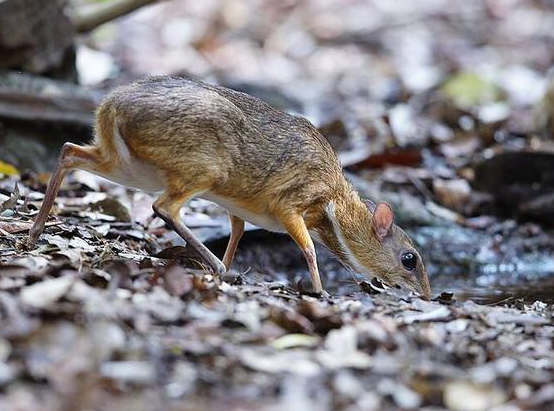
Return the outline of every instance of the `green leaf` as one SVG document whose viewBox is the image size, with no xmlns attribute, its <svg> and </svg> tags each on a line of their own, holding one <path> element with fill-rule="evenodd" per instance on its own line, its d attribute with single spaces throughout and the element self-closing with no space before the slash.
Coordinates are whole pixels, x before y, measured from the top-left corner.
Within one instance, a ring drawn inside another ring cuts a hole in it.
<svg viewBox="0 0 554 411">
<path fill-rule="evenodd" d="M 454 104 L 461 108 L 468 108 L 500 100 L 501 94 L 500 89 L 491 81 L 480 75 L 472 72 L 461 72 L 452 76 L 442 85 L 441 90 L 444 94 L 454 102 Z"/>
<path fill-rule="evenodd" d="M 11 164 L 0 161 L 0 174 L 6 175 L 9 176 L 15 176 L 19 175 L 19 171 L 12 165 Z"/>
</svg>

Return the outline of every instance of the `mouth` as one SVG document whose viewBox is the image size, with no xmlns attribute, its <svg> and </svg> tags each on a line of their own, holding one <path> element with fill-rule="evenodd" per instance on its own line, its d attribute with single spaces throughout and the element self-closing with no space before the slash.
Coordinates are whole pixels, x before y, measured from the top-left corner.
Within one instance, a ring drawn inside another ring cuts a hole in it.
<svg viewBox="0 0 554 411">
<path fill-rule="evenodd" d="M 419 294 L 421 298 L 427 301 L 431 300 L 431 291 L 430 284 L 426 276 L 425 276 L 419 280 L 413 287 L 414 291 Z"/>
<path fill-rule="evenodd" d="M 389 283 L 379 277 L 373 277 L 390 286 L 394 286 L 394 285 L 407 288 L 412 291 L 425 301 L 431 301 L 431 291 L 430 284 L 426 277 L 421 281 L 408 281 L 404 283 L 404 285 L 397 283 Z"/>
</svg>

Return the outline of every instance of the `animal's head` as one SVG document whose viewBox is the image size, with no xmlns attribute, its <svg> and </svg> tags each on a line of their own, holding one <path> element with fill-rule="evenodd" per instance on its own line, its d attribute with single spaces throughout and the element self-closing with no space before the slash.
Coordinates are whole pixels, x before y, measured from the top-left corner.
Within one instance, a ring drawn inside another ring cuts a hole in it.
<svg viewBox="0 0 554 411">
<path fill-rule="evenodd" d="M 340 250 L 338 254 L 343 262 L 357 272 L 371 276 L 375 276 L 389 284 L 406 286 L 426 299 L 430 299 L 431 291 L 426 270 L 420 255 L 413 243 L 404 231 L 394 223 L 394 214 L 390 205 L 383 202 L 376 204 L 368 200 L 363 200 L 363 206 L 346 207 L 339 211 L 332 202 L 327 208 L 327 212 L 332 223 Z"/>
</svg>

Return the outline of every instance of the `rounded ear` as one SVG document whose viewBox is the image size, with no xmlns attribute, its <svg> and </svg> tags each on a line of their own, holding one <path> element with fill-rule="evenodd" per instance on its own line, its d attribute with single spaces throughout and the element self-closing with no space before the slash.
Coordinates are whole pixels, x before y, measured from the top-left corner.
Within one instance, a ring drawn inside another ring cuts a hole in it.
<svg viewBox="0 0 554 411">
<path fill-rule="evenodd" d="M 362 199 L 362 200 L 369 210 L 370 212 L 374 213 L 376 208 L 376 204 L 371 200 L 369 199 Z"/>
<path fill-rule="evenodd" d="M 376 206 L 372 218 L 372 225 L 376 235 L 379 241 L 383 241 L 385 238 L 391 231 L 394 219 L 394 215 L 393 211 L 391 207 L 388 203 L 383 202 L 379 202 Z"/>
</svg>

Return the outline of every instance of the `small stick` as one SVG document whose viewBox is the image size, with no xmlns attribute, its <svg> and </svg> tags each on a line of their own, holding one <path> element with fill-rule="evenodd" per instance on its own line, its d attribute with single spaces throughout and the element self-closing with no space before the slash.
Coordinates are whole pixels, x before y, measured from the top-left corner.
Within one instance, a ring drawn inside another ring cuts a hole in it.
<svg viewBox="0 0 554 411">
<path fill-rule="evenodd" d="M 141 7 L 156 1 L 157 0 L 113 0 L 113 1 L 101 3 L 96 3 L 79 7 L 72 18 L 72 21 L 76 31 L 80 33 L 87 32 L 105 23 L 115 19 L 121 16 L 129 13 Z"/>
</svg>

